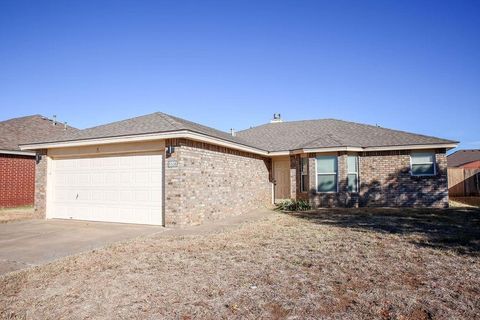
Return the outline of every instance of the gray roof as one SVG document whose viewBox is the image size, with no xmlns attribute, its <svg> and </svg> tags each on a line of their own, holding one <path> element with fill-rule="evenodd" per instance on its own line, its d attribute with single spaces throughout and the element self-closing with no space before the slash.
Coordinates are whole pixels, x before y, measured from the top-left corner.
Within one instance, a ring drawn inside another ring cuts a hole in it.
<svg viewBox="0 0 480 320">
<path fill-rule="evenodd" d="M 463 150 L 459 150 L 453 153 L 448 156 L 447 157 L 448 166 L 451 167 L 456 167 L 472 162 L 476 161 L 480 161 L 480 149 L 467 149 Z"/>
<path fill-rule="evenodd" d="M 4 150 L 15 151 L 19 150 L 19 144 L 24 144 L 36 139 L 48 139 L 49 136 L 55 135 L 66 132 L 70 133 L 76 130 L 75 128 L 68 126 L 66 131 L 63 123 L 56 122 L 56 126 L 52 120 L 38 114 L 36 115 L 26 116 L 7 120 L 0 122 L 0 150 Z"/>
<path fill-rule="evenodd" d="M 240 138 L 235 137 L 228 133 L 218 130 L 196 123 L 159 112 L 154 113 L 133 118 L 85 129 L 74 132 L 65 132 L 58 135 L 49 137 L 49 139 L 40 139 L 29 142 L 36 143 L 59 142 L 81 140 L 112 137 L 138 135 L 144 134 L 155 133 L 172 132 L 186 130 L 203 134 L 216 138 L 249 146 L 249 143 Z"/>
<path fill-rule="evenodd" d="M 254 146 L 269 151 L 283 151 L 299 149 L 334 147 L 381 147 L 411 145 L 457 143 L 455 141 L 390 129 L 380 127 L 333 119 L 320 119 L 318 120 L 312 120 L 269 123 L 238 132 L 237 135 Z"/>
<path fill-rule="evenodd" d="M 253 147 L 267 151 L 284 151 L 305 148 L 338 147 L 362 147 L 430 144 L 455 143 L 454 141 L 399 131 L 368 125 L 331 119 L 284 122 L 278 123 L 270 123 L 238 132 L 236 136 L 202 125 L 163 113 L 157 112 L 155 113 L 81 130 L 63 132 L 58 135 L 29 141 L 29 143 L 37 143 L 60 142 L 124 136 L 170 132 L 185 130 L 204 134 L 212 137 Z"/>
</svg>

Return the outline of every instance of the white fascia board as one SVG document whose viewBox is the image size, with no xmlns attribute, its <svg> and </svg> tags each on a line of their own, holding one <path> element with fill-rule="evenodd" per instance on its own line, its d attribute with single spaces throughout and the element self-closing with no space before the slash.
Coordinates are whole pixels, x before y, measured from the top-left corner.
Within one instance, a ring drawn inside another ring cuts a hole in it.
<svg viewBox="0 0 480 320">
<path fill-rule="evenodd" d="M 380 151 L 405 150 L 433 149 L 443 148 L 450 149 L 455 148 L 458 144 L 426 144 L 424 145 L 409 145 L 397 146 L 375 147 L 341 147 L 321 148 L 303 149 L 293 150 L 291 154 L 308 153 L 335 152 L 341 151 L 350 152 L 357 152 Z"/>
<path fill-rule="evenodd" d="M 382 151 L 401 150 L 411 150 L 428 149 L 432 149 L 445 148 L 449 150 L 450 149 L 457 147 L 458 143 L 452 143 L 448 144 L 435 144 L 413 145 L 396 146 L 378 147 L 367 147 L 362 150 L 365 151 Z"/>
<path fill-rule="evenodd" d="M 36 154 L 35 152 L 25 151 L 6 150 L 0 150 L 0 154 L 5 154 L 20 155 L 31 156 L 35 156 Z"/>
<path fill-rule="evenodd" d="M 299 153 L 313 153 L 332 152 L 337 152 L 341 151 L 348 152 L 359 152 L 363 151 L 363 148 L 359 147 L 326 147 L 324 148 L 317 148 L 305 149 L 301 149 L 301 152 Z"/>
<path fill-rule="evenodd" d="M 174 133 L 162 134 L 161 133 L 130 136 L 120 136 L 116 137 L 100 138 L 84 140 L 78 140 L 58 142 L 53 142 L 30 144 L 21 145 L 19 146 L 21 150 L 33 150 L 46 149 L 57 148 L 74 147 L 96 145 L 101 144 L 120 143 L 141 141 L 162 140 L 160 139 L 178 138 L 180 137 L 178 132 Z"/>
<path fill-rule="evenodd" d="M 261 155 L 268 156 L 268 152 L 263 150 L 231 142 L 225 140 L 186 130 L 178 131 L 166 133 L 158 133 L 130 136 L 112 137 L 74 141 L 56 142 L 20 145 L 20 150 L 32 150 L 57 148 L 74 147 L 96 145 L 101 144 L 124 143 L 128 142 L 145 141 L 172 139 L 184 138 L 202 142 L 205 142 L 230 148 Z"/>
<path fill-rule="evenodd" d="M 292 154 L 292 151 L 271 151 L 273 152 L 268 152 L 268 155 L 273 157 L 274 156 L 283 156 Z"/>
</svg>

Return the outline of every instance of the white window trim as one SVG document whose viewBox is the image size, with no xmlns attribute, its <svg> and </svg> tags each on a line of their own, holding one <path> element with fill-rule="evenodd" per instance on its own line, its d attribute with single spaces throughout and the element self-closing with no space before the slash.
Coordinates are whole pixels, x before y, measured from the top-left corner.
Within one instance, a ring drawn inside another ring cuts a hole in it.
<svg viewBox="0 0 480 320">
<path fill-rule="evenodd" d="M 417 152 L 420 153 L 432 153 L 433 155 L 433 162 L 417 163 L 414 164 L 416 165 L 429 164 L 433 164 L 433 174 L 414 174 L 412 169 L 413 165 L 412 158 L 412 152 L 410 155 L 410 175 L 415 177 L 428 176 L 435 176 L 437 175 L 436 168 L 436 153 L 432 151 L 427 151 L 423 152 Z M 415 153 L 414 151 L 413 155 Z"/>
<path fill-rule="evenodd" d="M 348 155 L 347 158 L 347 190 L 348 188 L 348 176 L 354 174 L 356 175 L 356 191 L 347 191 L 350 193 L 359 193 L 359 159 L 358 155 Z M 355 157 L 356 159 L 356 165 L 357 171 L 355 172 L 351 172 L 349 171 L 348 162 L 348 157 Z"/>
<path fill-rule="evenodd" d="M 308 167 L 309 163 L 308 159 L 310 158 L 302 157 L 300 159 L 300 191 L 303 193 L 307 193 L 308 191 L 309 190 L 304 190 L 304 185 L 303 181 L 305 178 L 306 176 L 308 179 Z M 307 171 L 305 172 L 303 172 L 303 162 L 305 158 L 307 161 Z"/>
<path fill-rule="evenodd" d="M 323 194 L 332 194 L 337 193 L 339 192 L 339 188 L 338 169 L 338 157 L 337 155 L 333 156 L 334 155 L 330 156 L 336 158 L 336 166 L 337 172 L 325 173 L 318 173 L 318 157 L 323 157 L 322 155 L 318 156 L 318 154 L 315 158 L 315 175 L 316 185 L 315 187 L 316 193 Z M 330 191 L 326 192 L 318 190 L 318 175 L 335 175 L 336 177 L 336 191 Z"/>
</svg>

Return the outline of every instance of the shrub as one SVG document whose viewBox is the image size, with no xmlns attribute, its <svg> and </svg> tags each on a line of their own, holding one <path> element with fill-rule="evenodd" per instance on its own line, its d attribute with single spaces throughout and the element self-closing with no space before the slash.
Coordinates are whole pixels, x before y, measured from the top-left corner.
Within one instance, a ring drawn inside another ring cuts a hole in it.
<svg viewBox="0 0 480 320">
<path fill-rule="evenodd" d="M 294 200 L 288 199 L 290 200 L 285 200 L 278 204 L 277 205 L 277 210 L 286 211 L 306 211 L 311 209 L 311 206 L 308 201 L 304 200 Z"/>
</svg>

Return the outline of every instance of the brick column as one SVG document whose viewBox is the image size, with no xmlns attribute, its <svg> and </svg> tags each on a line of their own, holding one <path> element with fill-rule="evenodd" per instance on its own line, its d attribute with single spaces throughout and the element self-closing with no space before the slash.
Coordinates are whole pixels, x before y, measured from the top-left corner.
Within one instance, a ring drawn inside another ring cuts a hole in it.
<svg viewBox="0 0 480 320">
<path fill-rule="evenodd" d="M 318 207 L 320 203 L 318 197 L 315 196 L 316 194 L 317 187 L 316 182 L 316 164 L 315 153 L 312 153 L 308 154 L 308 183 L 309 189 L 308 194 L 310 205 L 313 207 Z"/>
<path fill-rule="evenodd" d="M 348 180 L 347 182 L 348 175 L 348 171 L 347 164 L 348 156 L 346 152 L 342 152 L 338 154 L 338 176 L 337 174 L 338 182 L 338 203 L 337 205 L 342 207 L 346 206 L 349 200 L 348 189 Z"/>
<path fill-rule="evenodd" d="M 299 161 L 297 156 L 290 156 L 290 198 L 293 199 L 297 199 L 297 173 L 299 172 L 298 163 Z"/>
<path fill-rule="evenodd" d="M 36 152 L 38 155 L 36 160 L 35 171 L 35 184 L 34 207 L 34 213 L 37 218 L 46 218 L 46 203 L 47 169 L 47 150 L 40 150 Z"/>
<path fill-rule="evenodd" d="M 435 158 L 437 167 L 438 183 L 438 193 L 444 197 L 439 196 L 440 200 L 432 206 L 435 206 L 433 207 L 447 208 L 449 204 L 448 203 L 449 199 L 448 192 L 448 185 L 447 164 L 446 150 L 442 149 L 440 150 L 436 150 Z"/>
</svg>

